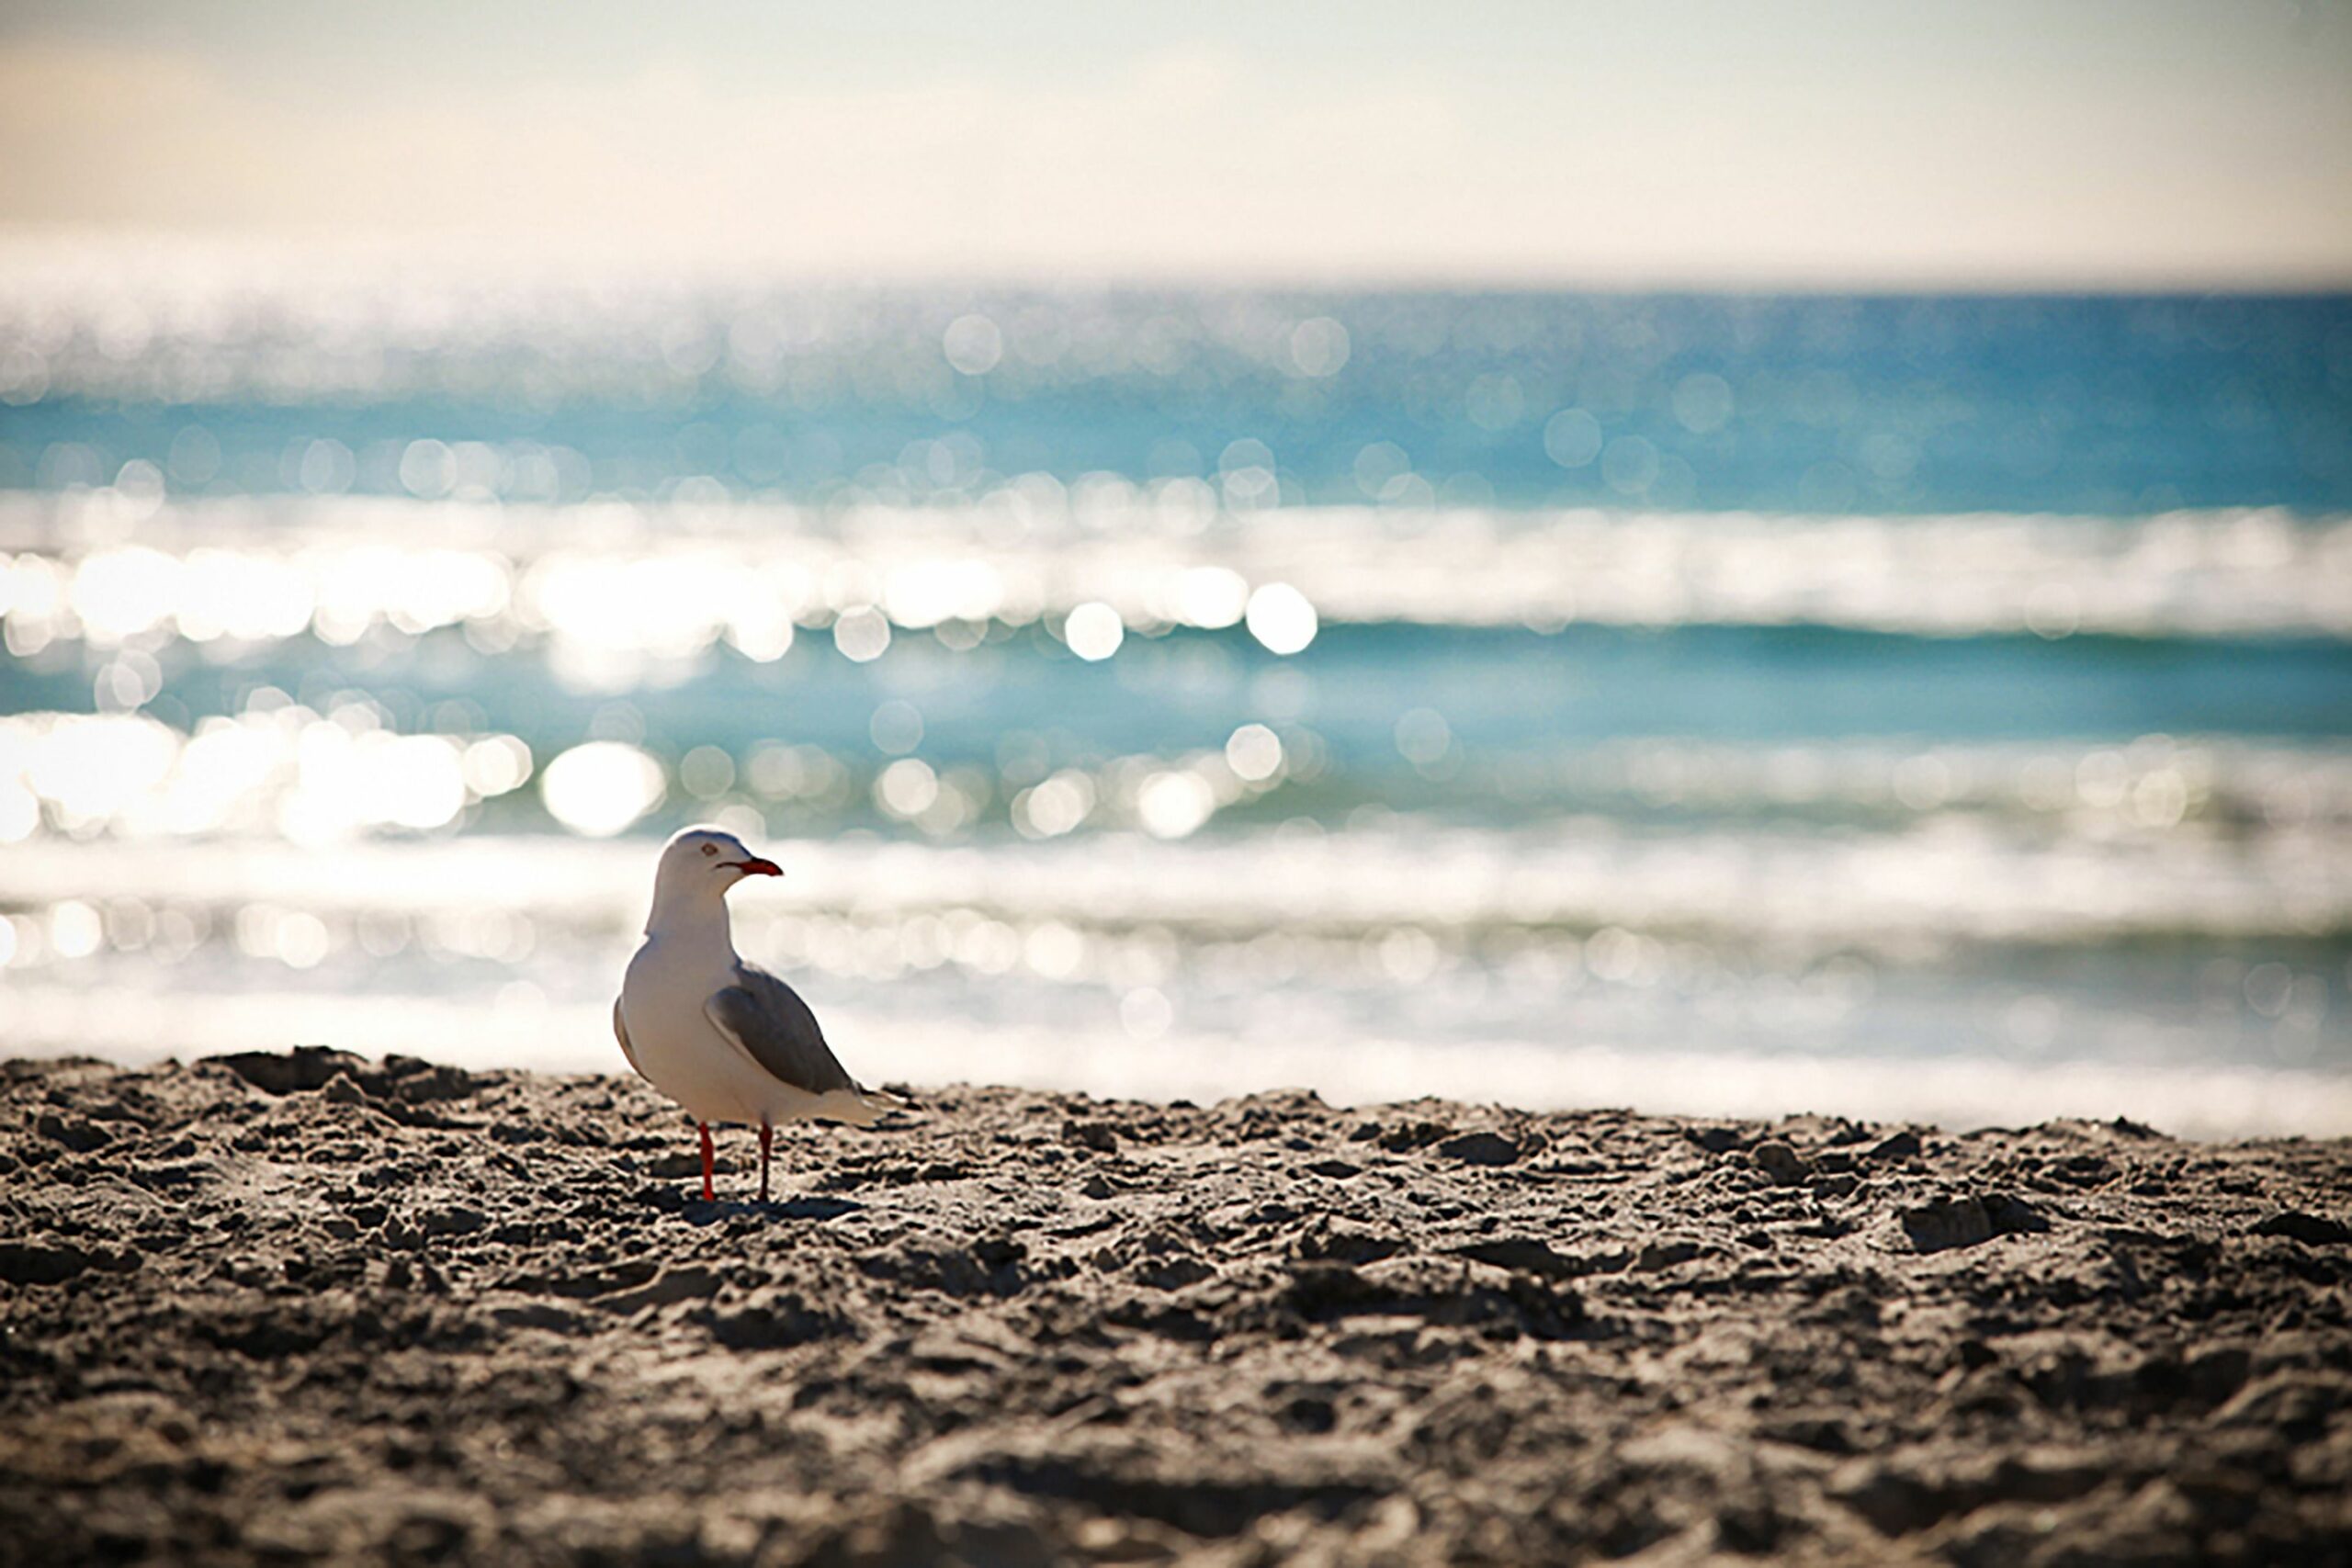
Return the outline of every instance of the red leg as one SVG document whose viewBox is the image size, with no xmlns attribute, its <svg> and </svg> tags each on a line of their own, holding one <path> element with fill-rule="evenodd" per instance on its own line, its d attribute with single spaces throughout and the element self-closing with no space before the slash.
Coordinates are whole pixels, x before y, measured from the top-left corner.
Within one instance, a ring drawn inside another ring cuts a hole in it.
<svg viewBox="0 0 2352 1568">
<path fill-rule="evenodd" d="M 761 1201 L 764 1203 L 769 1200 L 769 1177 L 773 1131 L 772 1125 L 763 1119 L 760 1126 L 761 1170 Z"/>
<path fill-rule="evenodd" d="M 702 1167 L 702 1197 L 705 1201 L 715 1201 L 715 1191 L 713 1184 L 714 1149 L 711 1133 L 707 1123 L 698 1122 Z"/>
</svg>

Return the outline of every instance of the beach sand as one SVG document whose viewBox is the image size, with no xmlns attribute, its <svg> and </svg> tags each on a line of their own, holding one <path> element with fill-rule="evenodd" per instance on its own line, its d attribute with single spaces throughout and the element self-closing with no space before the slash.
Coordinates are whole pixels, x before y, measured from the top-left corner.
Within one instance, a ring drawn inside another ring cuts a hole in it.
<svg viewBox="0 0 2352 1568">
<path fill-rule="evenodd" d="M 0 1065 L 0 1561 L 253 1562 L 1556 1562 L 1598 1558 L 1980 1562 L 2352 1562 L 2352 1142 L 2193 1145 L 2134 1124 L 2067 1122 L 1964 1135 L 1805 1118 L 1760 1124 L 1437 1103 L 1337 1110 L 1303 1092 L 1170 1107 L 997 1089 L 943 1088 L 872 1131 L 795 1126 L 778 1134 L 778 1201 L 757 1205 L 753 1137 L 722 1134 L 721 1203 L 700 1203 L 691 1126 L 636 1079 L 492 1073 L 305 1051 L 128 1071 L 85 1061 Z"/>
</svg>

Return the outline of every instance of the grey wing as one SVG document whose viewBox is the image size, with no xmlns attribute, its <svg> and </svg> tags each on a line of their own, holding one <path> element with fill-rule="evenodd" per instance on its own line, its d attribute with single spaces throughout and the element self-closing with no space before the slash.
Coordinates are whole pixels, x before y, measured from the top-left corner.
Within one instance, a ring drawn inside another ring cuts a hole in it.
<svg viewBox="0 0 2352 1568">
<path fill-rule="evenodd" d="M 624 1021 L 620 998 L 616 998 L 613 1009 L 612 1021 L 615 1034 L 622 1050 L 631 1067 L 642 1077 L 644 1071 L 635 1056 Z"/>
<path fill-rule="evenodd" d="M 816 1096 L 837 1090 L 864 1092 L 833 1055 L 809 1007 L 787 983 L 746 961 L 736 965 L 736 984 L 718 992 L 707 1000 L 704 1010 L 719 1032 L 743 1048 L 761 1067 L 778 1079 Z"/>
</svg>

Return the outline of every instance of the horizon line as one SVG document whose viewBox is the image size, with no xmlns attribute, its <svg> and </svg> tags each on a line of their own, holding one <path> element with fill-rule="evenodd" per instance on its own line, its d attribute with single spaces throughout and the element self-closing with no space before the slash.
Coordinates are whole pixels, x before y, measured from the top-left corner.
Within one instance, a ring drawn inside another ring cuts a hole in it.
<svg viewBox="0 0 2352 1568">
<path fill-rule="evenodd" d="M 662 246 L 601 244 L 551 232 L 510 237 L 451 231 L 405 235 L 384 231 L 141 227 L 13 221 L 0 217 L 0 268 L 89 258 L 105 252 L 110 268 L 131 274 L 242 262 L 281 267 L 324 264 L 423 270 L 428 281 L 454 281 L 449 269 L 474 268 L 558 283 L 570 279 L 695 287 L 733 283 L 850 290 L 873 288 L 1313 292 L 1334 295 L 1440 293 L 1843 297 L 2070 298 L 2175 298 L 2206 296 L 2314 299 L 2352 296 L 2352 258 L 2340 265 L 2215 272 L 2198 269 L 2100 270 L 2064 268 L 1847 269 L 1780 265 L 1734 272 L 1712 267 L 1372 265 L 1257 262 L 1230 265 L 1004 260 L 949 266 L 910 258 L 820 258 L 748 247 L 726 257 Z"/>
</svg>

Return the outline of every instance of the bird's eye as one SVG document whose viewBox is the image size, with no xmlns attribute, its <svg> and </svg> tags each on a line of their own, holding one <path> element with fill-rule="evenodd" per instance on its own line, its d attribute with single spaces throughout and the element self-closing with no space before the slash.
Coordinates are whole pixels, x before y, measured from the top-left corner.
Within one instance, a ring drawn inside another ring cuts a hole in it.
<svg viewBox="0 0 2352 1568">
<path fill-rule="evenodd" d="M 702 852 L 707 856 L 714 856 L 718 852 L 717 845 L 706 843 L 702 847 Z"/>
</svg>

